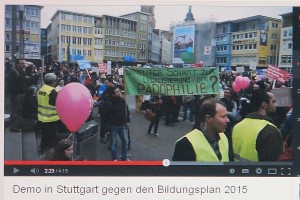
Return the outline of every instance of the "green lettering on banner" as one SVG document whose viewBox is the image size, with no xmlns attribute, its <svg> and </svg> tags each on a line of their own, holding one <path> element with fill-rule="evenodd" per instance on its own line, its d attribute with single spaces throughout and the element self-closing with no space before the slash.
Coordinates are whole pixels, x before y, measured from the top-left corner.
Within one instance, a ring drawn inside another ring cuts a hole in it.
<svg viewBox="0 0 300 200">
<path fill-rule="evenodd" d="M 125 80 L 125 88 L 127 95 L 165 95 L 169 96 L 180 95 L 192 95 L 215 94 L 219 94 L 220 87 L 219 86 L 219 69 L 215 67 L 203 68 L 150 68 L 126 67 L 124 76 Z"/>
</svg>

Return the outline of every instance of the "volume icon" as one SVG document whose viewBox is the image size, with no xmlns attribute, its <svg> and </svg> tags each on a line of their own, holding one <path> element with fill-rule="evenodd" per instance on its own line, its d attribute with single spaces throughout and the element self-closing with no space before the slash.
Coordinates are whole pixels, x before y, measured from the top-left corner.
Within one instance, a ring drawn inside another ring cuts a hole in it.
<svg viewBox="0 0 300 200">
<path fill-rule="evenodd" d="M 37 168 L 33 168 L 29 171 L 34 174 L 38 174 L 39 173 L 39 169 Z"/>
</svg>

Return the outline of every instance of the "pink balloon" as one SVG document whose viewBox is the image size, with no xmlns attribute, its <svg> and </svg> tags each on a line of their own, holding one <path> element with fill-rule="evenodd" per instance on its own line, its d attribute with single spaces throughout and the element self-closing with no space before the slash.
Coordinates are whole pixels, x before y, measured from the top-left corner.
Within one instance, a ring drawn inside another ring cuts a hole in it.
<svg viewBox="0 0 300 200">
<path fill-rule="evenodd" d="M 83 85 L 79 83 L 69 83 L 60 90 L 57 97 L 56 102 L 56 106 L 57 112 L 60 118 L 69 130 L 71 132 L 76 132 L 84 123 L 89 116 L 91 112 L 92 104 L 92 97 L 88 89 Z"/>
<path fill-rule="evenodd" d="M 243 81 L 243 77 L 240 75 L 241 76 L 237 76 L 234 82 L 239 86 L 241 85 Z"/>
<path fill-rule="evenodd" d="M 236 83 L 237 82 L 233 82 L 232 85 L 232 89 L 235 90 L 233 91 L 237 93 L 242 89 L 240 88 L 239 87 Z"/>
<path fill-rule="evenodd" d="M 240 87 L 241 89 L 245 89 L 249 87 L 250 83 L 250 79 L 247 77 L 243 77 L 242 83 L 241 83 Z"/>
</svg>

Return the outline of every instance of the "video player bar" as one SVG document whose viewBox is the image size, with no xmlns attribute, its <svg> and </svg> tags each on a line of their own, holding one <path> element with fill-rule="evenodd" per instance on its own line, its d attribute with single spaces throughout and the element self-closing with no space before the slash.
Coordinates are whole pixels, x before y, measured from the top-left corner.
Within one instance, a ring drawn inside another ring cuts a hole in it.
<svg viewBox="0 0 300 200">
<path fill-rule="evenodd" d="M 116 162 L 112 161 L 59 161 L 55 162 L 51 161 L 23 161 L 19 162 L 15 161 L 5 161 L 4 172 L 4 176 L 175 176 L 226 176 L 233 177 L 237 176 L 266 177 L 280 177 L 299 176 L 293 172 L 292 163 L 256 163 L 254 164 L 250 163 L 245 164 L 239 163 L 214 163 L 180 162 L 169 162 L 166 160 L 162 161 L 120 161 Z"/>
</svg>

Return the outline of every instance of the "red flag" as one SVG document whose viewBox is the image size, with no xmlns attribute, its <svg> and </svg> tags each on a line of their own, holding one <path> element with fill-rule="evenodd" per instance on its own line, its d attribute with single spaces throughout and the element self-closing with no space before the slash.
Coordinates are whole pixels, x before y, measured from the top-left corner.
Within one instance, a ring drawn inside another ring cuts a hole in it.
<svg viewBox="0 0 300 200">
<path fill-rule="evenodd" d="M 269 65 L 268 70 L 267 68 L 266 74 L 267 76 L 272 78 L 276 80 L 281 79 L 287 80 L 288 78 L 288 73 L 282 69 L 279 68 L 273 65 Z"/>
</svg>

